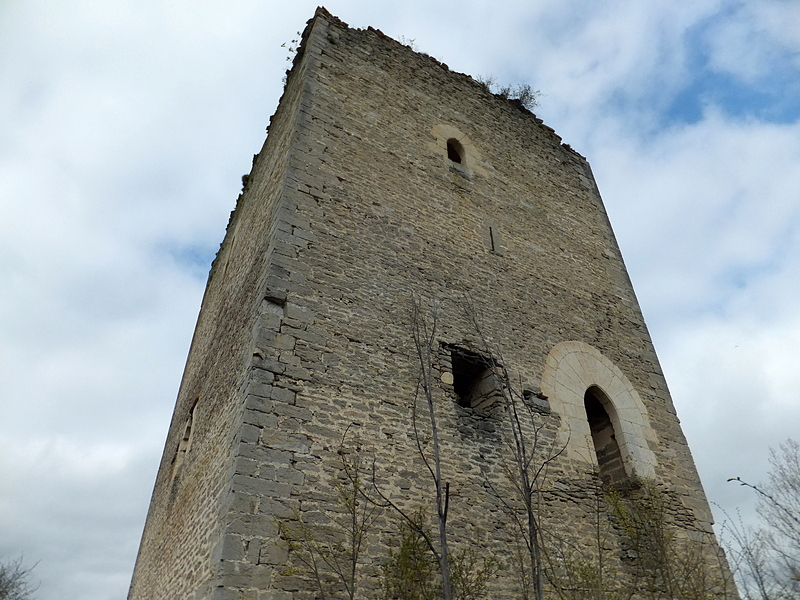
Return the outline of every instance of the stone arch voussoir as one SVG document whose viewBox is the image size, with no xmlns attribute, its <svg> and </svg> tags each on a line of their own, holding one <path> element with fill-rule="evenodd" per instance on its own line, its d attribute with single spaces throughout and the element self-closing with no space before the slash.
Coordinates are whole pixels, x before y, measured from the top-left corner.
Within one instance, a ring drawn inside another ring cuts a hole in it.
<svg viewBox="0 0 800 600">
<path fill-rule="evenodd" d="M 566 445 L 566 453 L 570 458 L 583 460 L 597 466 L 590 430 L 584 406 L 584 394 L 590 387 L 595 386 L 601 389 L 613 405 L 612 422 L 628 477 L 651 477 L 655 476 L 656 458 L 649 444 L 656 442 L 656 436 L 650 425 L 645 406 L 631 383 L 615 364 L 594 347 L 584 342 L 576 341 L 565 341 L 553 347 L 547 357 L 542 379 L 542 390 L 549 398 L 552 410 L 562 416 L 562 425 L 559 434 Z"/>
</svg>

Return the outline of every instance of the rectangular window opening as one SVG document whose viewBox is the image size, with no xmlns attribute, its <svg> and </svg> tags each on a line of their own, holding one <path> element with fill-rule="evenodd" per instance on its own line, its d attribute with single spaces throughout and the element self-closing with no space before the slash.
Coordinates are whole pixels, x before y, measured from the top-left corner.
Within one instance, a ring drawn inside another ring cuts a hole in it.
<svg viewBox="0 0 800 600">
<path fill-rule="evenodd" d="M 473 352 L 458 347 L 450 346 L 453 381 L 453 385 L 459 404 L 464 407 L 478 409 L 487 409 L 494 405 L 502 396 L 501 389 L 496 373 L 496 367 L 490 359 Z"/>
</svg>

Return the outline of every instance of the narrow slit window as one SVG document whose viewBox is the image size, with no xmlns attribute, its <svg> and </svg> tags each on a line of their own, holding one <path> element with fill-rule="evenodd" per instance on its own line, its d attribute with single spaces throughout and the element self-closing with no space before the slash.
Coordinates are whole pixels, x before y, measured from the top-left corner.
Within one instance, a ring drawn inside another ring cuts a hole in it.
<svg viewBox="0 0 800 600">
<path fill-rule="evenodd" d="M 193 423 L 197 402 L 195 401 L 189 412 L 184 430 L 183 436 L 179 442 L 175 457 L 173 463 L 172 476 L 173 480 L 179 476 L 186 456 L 190 448 L 193 436 Z"/>
<path fill-rule="evenodd" d="M 504 254 L 503 246 L 504 247 L 502 232 L 497 226 L 497 224 L 491 221 L 482 223 L 481 236 L 485 249 L 489 252 L 501 256 Z"/>
</svg>

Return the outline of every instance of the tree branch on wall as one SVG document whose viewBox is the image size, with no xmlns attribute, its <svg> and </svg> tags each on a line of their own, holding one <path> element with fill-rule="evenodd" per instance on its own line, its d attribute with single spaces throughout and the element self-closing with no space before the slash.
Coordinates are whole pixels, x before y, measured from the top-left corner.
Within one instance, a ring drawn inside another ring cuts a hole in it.
<svg viewBox="0 0 800 600">
<path fill-rule="evenodd" d="M 337 586 L 341 586 L 350 600 L 354 600 L 358 591 L 360 558 L 367 543 L 367 538 L 381 512 L 381 507 L 366 497 L 364 488 L 366 484 L 361 445 L 357 442 L 354 448 L 346 448 L 345 440 L 349 432 L 349 426 L 343 437 L 338 453 L 341 460 L 343 477 L 337 478 L 334 483 L 340 510 L 327 526 L 309 526 L 299 513 L 293 521 L 279 523 L 279 529 L 290 550 L 313 578 L 322 600 L 329 598 Z"/>
<path fill-rule="evenodd" d="M 738 477 L 729 479 L 753 490 L 760 497 L 756 509 L 762 526 L 753 528 L 727 523 L 722 536 L 728 538 L 727 548 L 733 562 L 740 593 L 747 600 L 795 600 L 800 598 L 800 442 L 790 439 L 770 451 L 770 467 L 768 484 L 762 485 L 751 484 Z"/>
<path fill-rule="evenodd" d="M 479 351 L 495 379 L 505 418 L 508 460 L 503 462 L 503 469 L 518 504 L 513 506 L 498 489 L 495 493 L 511 516 L 525 551 L 517 556 L 516 567 L 522 599 L 543 600 L 545 581 L 541 510 L 541 495 L 550 465 L 564 452 L 566 445 L 558 447 L 555 438 L 549 441 L 545 440 L 543 421 L 531 398 L 527 397 L 521 381 L 513 380 L 498 347 L 490 343 L 484 331 L 478 311 L 471 299 L 465 296 L 462 302 L 463 311 L 480 344 Z"/>
</svg>

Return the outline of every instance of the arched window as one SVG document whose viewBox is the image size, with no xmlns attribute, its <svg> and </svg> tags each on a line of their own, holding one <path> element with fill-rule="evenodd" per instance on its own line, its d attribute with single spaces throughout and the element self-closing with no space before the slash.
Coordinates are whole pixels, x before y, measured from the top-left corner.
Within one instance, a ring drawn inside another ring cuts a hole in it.
<svg viewBox="0 0 800 600">
<path fill-rule="evenodd" d="M 609 412 L 614 410 L 613 406 L 608 398 L 600 388 L 593 386 L 586 390 L 584 397 L 584 404 L 601 478 L 605 484 L 619 487 L 628 483 L 628 479 L 611 417 Z"/>
<path fill-rule="evenodd" d="M 654 478 L 658 460 L 649 444 L 658 444 L 658 438 L 650 425 L 647 410 L 627 376 L 596 348 L 582 341 L 564 341 L 555 345 L 548 354 L 541 382 L 541 390 L 549 399 L 553 412 L 566 416 L 558 436 L 566 448 L 566 453 L 576 459 L 594 461 L 587 453 L 594 445 L 596 450 L 603 450 L 612 435 L 621 456 L 622 466 L 617 471 L 623 479 L 619 486 L 633 485 L 639 477 Z M 611 474 L 616 471 L 607 451 L 596 453 L 602 474 Z"/>
<path fill-rule="evenodd" d="M 449 171 L 448 176 L 453 175 L 459 176 L 471 182 L 475 176 L 486 177 L 490 175 L 485 168 L 479 149 L 471 139 L 462 131 L 451 125 L 442 124 L 432 126 L 431 133 L 432 138 L 428 146 L 431 151 L 431 156 L 441 157 L 445 168 Z"/>
<path fill-rule="evenodd" d="M 449 160 L 453 162 L 458 164 L 462 164 L 464 157 L 464 149 L 462 144 L 458 140 L 454 138 L 447 139 L 447 152 Z"/>
</svg>

